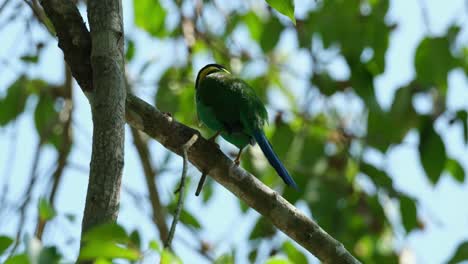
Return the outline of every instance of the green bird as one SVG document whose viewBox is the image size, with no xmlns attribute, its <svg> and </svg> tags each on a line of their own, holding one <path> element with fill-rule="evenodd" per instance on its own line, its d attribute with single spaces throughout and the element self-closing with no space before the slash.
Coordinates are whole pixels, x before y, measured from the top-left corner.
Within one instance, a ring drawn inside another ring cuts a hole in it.
<svg viewBox="0 0 468 264">
<path fill-rule="evenodd" d="M 263 127 L 268 120 L 266 108 L 254 91 L 247 83 L 240 79 L 235 77 L 224 67 L 218 64 L 208 64 L 201 69 L 198 73 L 195 86 L 196 92 L 196 103 L 198 118 L 210 129 L 216 131 L 216 134 L 209 140 L 214 141 L 219 134 L 226 140 L 240 149 L 234 163 L 239 164 L 242 151 L 248 144 L 254 145 L 257 142 L 269 162 L 286 184 L 297 189 L 296 184 L 274 151 L 270 143 L 263 132 Z"/>
</svg>

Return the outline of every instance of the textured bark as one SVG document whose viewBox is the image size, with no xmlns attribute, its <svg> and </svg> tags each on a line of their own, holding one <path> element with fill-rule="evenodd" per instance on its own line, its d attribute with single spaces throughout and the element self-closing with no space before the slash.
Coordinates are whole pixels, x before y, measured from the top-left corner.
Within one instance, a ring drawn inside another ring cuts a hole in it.
<svg viewBox="0 0 468 264">
<path fill-rule="evenodd" d="M 93 78 L 94 90 L 88 95 L 91 103 L 93 122 L 93 143 L 88 188 L 82 226 L 82 233 L 86 232 L 89 228 L 102 223 L 117 220 L 120 198 L 120 190 L 122 173 L 124 162 L 124 136 L 126 88 L 124 76 L 123 37 L 122 7 L 120 0 L 93 0 L 88 2 L 88 16 L 92 47 L 90 60 L 93 71 Z"/>
<path fill-rule="evenodd" d="M 92 83 L 92 72 L 90 59 L 91 49 L 91 40 L 90 35 L 78 10 L 72 1 L 56 0 L 40 0 L 41 3 L 47 15 L 51 20 L 54 26 L 59 42 L 59 47 L 63 50 L 65 59 L 69 65 L 72 60 L 74 62 L 73 67 L 70 67 L 73 75 L 82 89 L 85 91 L 91 91 L 93 86 Z"/>
<path fill-rule="evenodd" d="M 341 243 L 326 233 L 323 229 L 274 191 L 269 188 L 243 169 L 237 166 L 213 144 L 200 137 L 195 144 L 191 147 L 188 153 L 189 161 L 202 171 L 208 171 L 210 176 L 225 187 L 250 206 L 272 222 L 275 226 L 325 263 L 360 263 L 344 247 Z M 182 147 L 197 131 L 173 120 L 142 100 L 128 93 L 126 100 L 126 114 L 127 122 L 135 128 L 143 131 L 157 140 L 168 149 L 180 155 L 182 154 Z M 65 56 L 70 67 L 80 67 L 80 63 L 86 63 L 87 57 Z M 54 25 L 61 21 L 60 14 L 52 14 L 44 7 Z M 43 0 L 43 2 L 61 2 L 73 5 L 69 0 Z M 87 74 L 79 72 L 73 76 L 78 80 L 82 78 L 86 78 Z M 59 46 L 64 43 L 70 43 L 66 39 L 61 39 L 59 34 Z M 78 49 L 86 49 L 89 47 L 78 47 Z M 55 18 L 51 15 L 57 15 L 59 18 Z M 79 16 L 77 10 L 74 15 Z M 57 31 L 60 28 L 56 26 Z"/>
</svg>

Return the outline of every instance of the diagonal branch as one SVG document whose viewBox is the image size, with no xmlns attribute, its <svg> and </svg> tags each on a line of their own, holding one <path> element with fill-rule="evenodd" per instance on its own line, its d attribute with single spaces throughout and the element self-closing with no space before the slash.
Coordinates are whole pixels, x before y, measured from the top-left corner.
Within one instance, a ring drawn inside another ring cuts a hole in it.
<svg viewBox="0 0 468 264">
<path fill-rule="evenodd" d="M 266 186 L 249 173 L 237 166 L 215 146 L 203 138 L 199 138 L 191 148 L 188 154 L 189 161 L 201 171 L 208 171 L 210 176 L 273 223 L 279 229 L 321 260 L 328 263 L 359 263 L 344 247 L 341 243 L 329 235 L 319 226 L 287 201 L 277 193 Z M 89 65 L 90 53 L 83 56 L 75 56 L 90 50 L 89 42 L 84 41 L 72 46 L 66 46 L 73 43 L 72 39 L 87 39 L 89 36 L 78 11 L 71 1 L 61 0 L 42 0 L 43 7 L 56 28 L 59 39 L 59 45 L 65 53 L 65 58 L 72 69 L 77 68 L 83 69 L 81 71 L 73 70 L 73 74 L 84 91 L 92 91 L 91 68 L 84 68 L 83 65 Z M 135 128 L 143 131 L 158 141 L 168 149 L 182 156 L 182 146 L 195 134 L 199 132 L 180 123 L 165 115 L 152 106 L 133 95 L 128 94 L 126 101 L 126 118 L 128 123 Z M 59 25 L 64 21 L 69 21 L 63 26 Z"/>
<path fill-rule="evenodd" d="M 330 263 L 359 263 L 344 247 L 341 243 L 334 239 L 319 226 L 277 193 L 266 186 L 255 177 L 236 165 L 214 145 L 201 137 L 191 148 L 188 156 L 191 163 L 201 171 L 208 171 L 211 177 L 273 223 L 279 229 L 321 260 Z M 127 98 L 127 122 L 132 126 L 143 131 L 158 141 L 165 147 L 175 153 L 182 156 L 181 146 L 190 139 L 192 135 L 200 132 L 173 120 L 137 97 L 129 94 Z"/>
</svg>

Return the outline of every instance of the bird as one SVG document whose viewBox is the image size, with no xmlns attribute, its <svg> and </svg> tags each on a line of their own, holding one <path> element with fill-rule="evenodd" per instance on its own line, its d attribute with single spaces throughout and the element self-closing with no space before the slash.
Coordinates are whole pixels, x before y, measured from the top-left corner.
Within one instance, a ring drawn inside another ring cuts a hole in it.
<svg viewBox="0 0 468 264">
<path fill-rule="evenodd" d="M 195 86 L 195 98 L 198 118 L 205 126 L 216 132 L 208 141 L 215 142 L 216 138 L 220 135 L 227 141 L 239 148 L 239 151 L 234 161 L 236 165 L 239 165 L 242 152 L 246 146 L 258 144 L 270 164 L 286 184 L 297 190 L 297 185 L 274 151 L 263 130 L 264 125 L 268 122 L 268 115 L 265 106 L 255 92 L 254 89 L 241 79 L 236 77 L 227 70 L 223 65 L 212 63 L 201 68 L 197 74 Z"/>
</svg>

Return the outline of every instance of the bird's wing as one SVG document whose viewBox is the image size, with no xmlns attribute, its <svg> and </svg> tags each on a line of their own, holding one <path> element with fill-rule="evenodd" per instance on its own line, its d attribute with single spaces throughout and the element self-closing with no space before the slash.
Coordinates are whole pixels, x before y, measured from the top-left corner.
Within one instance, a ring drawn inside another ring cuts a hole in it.
<svg viewBox="0 0 468 264">
<path fill-rule="evenodd" d="M 217 73 L 206 77 L 199 88 L 198 95 L 200 100 L 204 106 L 210 108 L 212 113 L 218 121 L 223 123 L 226 131 L 242 131 L 250 135 L 252 135 L 254 129 L 261 128 L 267 119 L 267 113 L 265 107 L 252 88 L 247 83 L 240 79 L 232 77 L 232 75 L 225 73 Z"/>
</svg>

